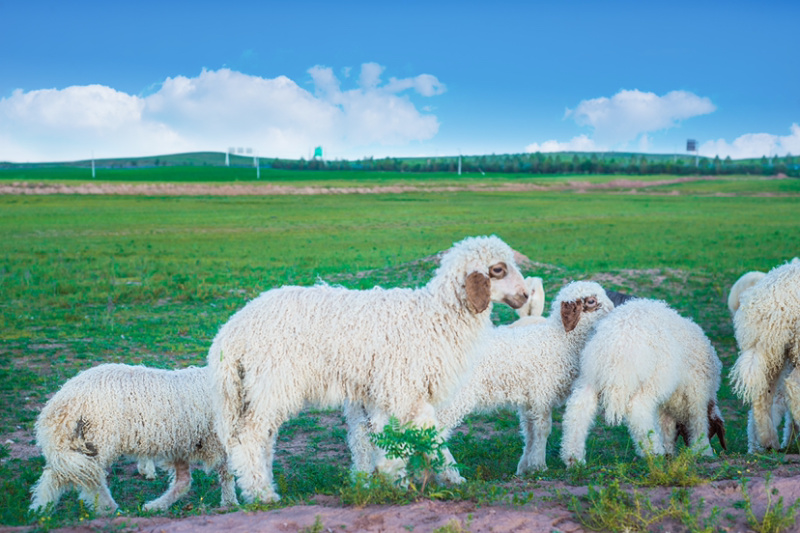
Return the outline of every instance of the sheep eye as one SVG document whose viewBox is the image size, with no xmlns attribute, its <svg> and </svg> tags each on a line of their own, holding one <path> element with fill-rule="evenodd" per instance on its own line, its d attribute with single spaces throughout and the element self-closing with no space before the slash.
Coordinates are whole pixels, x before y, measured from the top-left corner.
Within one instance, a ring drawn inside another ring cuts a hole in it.
<svg viewBox="0 0 800 533">
<path fill-rule="evenodd" d="M 490 277 L 497 279 L 503 279 L 506 275 L 506 268 L 504 264 L 500 263 L 500 264 L 495 265 L 490 268 Z"/>
<path fill-rule="evenodd" d="M 585 304 L 589 307 L 592 308 L 597 306 L 598 304 L 597 300 L 593 297 L 590 297 L 585 300 Z"/>
</svg>

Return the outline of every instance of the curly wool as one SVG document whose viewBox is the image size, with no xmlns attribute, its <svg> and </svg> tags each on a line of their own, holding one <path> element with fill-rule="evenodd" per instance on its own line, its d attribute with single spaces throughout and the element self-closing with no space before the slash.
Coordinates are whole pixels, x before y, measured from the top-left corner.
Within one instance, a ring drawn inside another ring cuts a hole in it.
<svg viewBox="0 0 800 533">
<path fill-rule="evenodd" d="M 735 393 L 746 402 L 752 404 L 758 445 L 765 449 L 778 448 L 778 438 L 771 412 L 773 407 L 773 397 L 777 382 L 784 367 L 789 363 L 796 368 L 800 362 L 800 260 L 795 259 L 770 271 L 759 281 L 740 295 L 740 305 L 733 318 L 735 335 L 739 349 L 739 356 L 731 371 L 730 377 Z M 800 371 L 795 370 L 787 377 L 800 382 Z M 795 411 L 795 415 L 800 415 L 800 411 Z"/>
<path fill-rule="evenodd" d="M 109 491 L 106 482 L 106 469 L 124 454 L 155 461 L 167 466 L 171 471 L 173 479 L 170 488 L 161 497 L 146 504 L 144 509 L 165 509 L 189 489 L 191 482 L 189 462 L 201 461 L 207 469 L 217 467 L 223 489 L 222 495 L 223 505 L 236 503 L 233 480 L 227 472 L 224 449 L 214 430 L 214 413 L 211 407 L 207 369 L 194 367 L 172 371 L 119 364 L 104 364 L 84 371 L 66 382 L 58 392 L 46 403 L 35 423 L 36 441 L 42 450 L 46 463 L 43 474 L 32 489 L 31 510 L 44 508 L 51 503 L 55 505 L 64 491 L 73 486 L 79 489 L 81 499 L 92 508 L 97 501 L 97 512 L 113 512 L 118 508 Z"/>
<path fill-rule="evenodd" d="M 580 372 L 566 405 L 561 456 L 568 465 L 585 461 L 585 442 L 598 406 L 603 407 L 607 424 L 627 423 L 637 451 L 641 455 L 646 452 L 660 454 L 673 452 L 678 425 L 686 426 L 693 449 L 708 455 L 714 455 L 708 440 L 709 419 L 722 425 L 716 401 L 722 365 L 711 343 L 698 325 L 675 312 L 663 301 L 634 299 L 617 308 L 597 326 L 595 334 L 586 345 L 580 357 Z"/>
<path fill-rule="evenodd" d="M 493 410 L 502 407 L 514 407 L 518 409 L 525 447 L 515 474 L 520 475 L 533 470 L 546 469 L 545 456 L 547 439 L 552 428 L 552 409 L 564 403 L 578 372 L 579 356 L 596 323 L 604 318 L 615 306 L 598 283 L 587 281 L 575 281 L 562 288 L 553 302 L 549 317 L 544 322 L 517 327 L 500 326 L 491 330 L 483 336 L 477 350 L 481 357 L 480 362 L 451 400 L 436 411 L 441 423 L 448 431 L 458 426 L 469 412 Z M 562 303 L 573 302 L 580 306 L 587 298 L 594 298 L 600 303 L 596 310 L 581 312 L 576 327 L 567 332 L 562 320 Z"/>
<path fill-rule="evenodd" d="M 354 290 L 324 285 L 309 287 L 285 287 L 264 292 L 238 312 L 220 329 L 209 351 L 219 432 L 228 451 L 245 500 L 275 501 L 279 498 L 273 485 L 271 468 L 274 438 L 281 424 L 308 404 L 331 408 L 340 405 L 347 399 L 365 407 L 377 428 L 382 428 L 391 413 L 404 423 L 410 421 L 421 426 L 437 424 L 432 405 L 443 401 L 458 384 L 459 377 L 471 367 L 473 346 L 482 332 L 490 326 L 491 301 L 512 301 L 520 306 L 527 297 L 522 276 L 515 265 L 513 250 L 496 236 L 469 238 L 457 243 L 445 254 L 435 275 L 423 288 Z M 466 280 L 474 271 L 487 281 L 487 307 L 478 311 L 472 308 Z M 508 272 L 503 279 L 490 279 L 489 267 L 505 262 Z"/>
</svg>

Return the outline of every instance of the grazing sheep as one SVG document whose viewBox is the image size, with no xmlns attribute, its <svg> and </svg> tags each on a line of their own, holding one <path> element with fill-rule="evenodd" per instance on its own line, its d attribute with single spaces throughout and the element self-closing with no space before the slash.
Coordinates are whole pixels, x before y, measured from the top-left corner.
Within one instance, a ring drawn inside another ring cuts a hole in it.
<svg viewBox="0 0 800 533">
<path fill-rule="evenodd" d="M 84 371 L 71 379 L 47 402 L 36 421 L 36 439 L 46 459 L 44 471 L 32 490 L 31 510 L 39 510 L 56 504 L 65 490 L 73 486 L 79 489 L 79 498 L 90 507 L 96 507 L 97 513 L 114 513 L 118 507 L 106 485 L 106 469 L 122 455 L 134 456 L 145 462 L 148 458 L 157 461 L 170 470 L 172 479 L 168 490 L 160 497 L 143 505 L 145 510 L 166 509 L 189 490 L 191 483 L 190 461 L 201 461 L 208 469 L 216 467 L 222 488 L 222 505 L 237 504 L 233 476 L 228 473 L 223 445 L 215 434 L 207 369 L 194 367 L 173 371 L 118 364 L 105 364 Z"/>
<path fill-rule="evenodd" d="M 540 323 L 546 320 L 542 315 L 545 303 L 545 294 L 541 277 L 526 277 L 525 282 L 529 293 L 529 297 L 525 304 L 516 311 L 520 318 L 509 326 L 514 327 L 535 323 Z"/>
<path fill-rule="evenodd" d="M 781 419 L 784 423 L 783 436 L 781 443 L 781 448 L 787 448 L 797 430 L 797 426 L 794 422 L 787 401 L 785 380 L 794 368 L 791 363 L 786 363 L 776 383 L 772 408 L 772 419 L 776 428 L 776 432 Z M 729 293 L 728 306 L 731 315 L 735 316 L 740 304 L 742 294 L 761 280 L 767 274 L 759 271 L 752 271 L 744 274 L 733 284 Z M 753 412 L 751 408 L 748 413 L 748 423 L 747 427 L 748 441 L 748 453 L 753 453 L 763 451 L 757 439 Z"/>
<path fill-rule="evenodd" d="M 533 470 L 546 470 L 545 456 L 547 440 L 552 428 L 552 409 L 563 404 L 578 373 L 580 353 L 591 333 L 594 325 L 615 307 L 599 284 L 588 281 L 575 281 L 562 288 L 556 296 L 549 318 L 543 323 L 514 327 L 500 326 L 486 333 L 477 347 L 481 359 L 463 385 L 448 402 L 437 411 L 440 423 L 447 428 L 444 435 L 459 425 L 468 413 L 478 410 L 486 411 L 508 406 L 518 409 L 525 447 L 515 474 L 520 476 Z"/>
<path fill-rule="evenodd" d="M 567 465 L 585 462 L 585 442 L 599 404 L 603 407 L 607 424 L 626 422 L 639 455 L 673 453 L 678 431 L 684 432 L 693 449 L 707 455 L 714 455 L 709 443 L 710 436 L 717 433 L 724 448 L 724 428 L 716 400 L 716 393 L 720 383 L 721 363 L 711 343 L 698 325 L 681 316 L 660 300 L 634 299 L 617 308 L 597 325 L 594 336 L 587 343 L 580 357 L 580 372 L 566 405 L 561 456 Z"/>
<path fill-rule="evenodd" d="M 458 384 L 459 377 L 474 365 L 473 346 L 484 330 L 491 327 L 491 302 L 504 302 L 517 309 L 528 299 L 522 275 L 515 264 L 513 250 L 498 237 L 470 237 L 454 245 L 443 257 L 440 266 L 428 284 L 418 289 L 389 289 L 353 290 L 321 284 L 311 287 L 285 287 L 266 291 L 237 312 L 219 331 L 209 351 L 218 429 L 245 500 L 278 501 L 273 481 L 272 468 L 274 442 L 280 425 L 307 405 L 330 407 L 342 405 L 345 399 L 366 409 L 373 431 L 381 431 L 392 415 L 402 423 L 411 422 L 419 426 L 438 426 L 433 406 L 443 401 Z M 400 476 L 403 462 L 386 460 L 385 455 L 375 462 L 380 471 Z"/>
<path fill-rule="evenodd" d="M 739 355 L 730 375 L 735 391 L 753 410 L 753 423 L 748 425 L 753 431 L 753 449 L 774 449 L 778 447 L 776 422 L 773 418 L 774 396 L 782 373 L 788 364 L 794 367 L 783 379 L 789 410 L 797 417 L 800 413 L 800 397 L 793 396 L 800 382 L 800 371 L 797 367 L 800 362 L 800 261 L 796 258 L 791 262 L 774 268 L 759 281 L 739 295 L 740 304 L 733 317 L 735 335 L 739 349 Z"/>
</svg>

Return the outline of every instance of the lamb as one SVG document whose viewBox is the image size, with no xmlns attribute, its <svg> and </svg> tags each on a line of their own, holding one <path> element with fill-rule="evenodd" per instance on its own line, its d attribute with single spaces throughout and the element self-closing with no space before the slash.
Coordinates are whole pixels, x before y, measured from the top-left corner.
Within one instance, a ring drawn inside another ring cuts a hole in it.
<svg viewBox="0 0 800 533">
<path fill-rule="evenodd" d="M 572 383 L 578 374 L 579 356 L 595 325 L 615 307 L 600 285 L 589 281 L 575 281 L 562 288 L 553 303 L 550 315 L 546 322 L 518 327 L 499 326 L 485 335 L 476 349 L 481 356 L 480 362 L 451 400 L 437 411 L 440 423 L 447 428 L 445 436 L 462 422 L 464 416 L 475 410 L 490 410 L 511 405 L 518 409 L 525 447 L 515 474 L 521 476 L 533 470 L 546 470 L 546 443 L 552 427 L 552 409 L 563 404 L 570 392 Z"/>
<path fill-rule="evenodd" d="M 122 455 L 136 456 L 142 462 L 151 459 L 169 468 L 172 480 L 168 490 L 160 497 L 145 504 L 144 510 L 164 510 L 186 493 L 191 485 L 190 462 L 201 461 L 207 469 L 216 468 L 222 488 L 222 506 L 237 504 L 233 476 L 228 473 L 224 449 L 214 430 L 214 414 L 211 408 L 207 368 L 192 367 L 173 371 L 120 364 L 104 364 L 84 371 L 69 380 L 44 406 L 35 423 L 36 440 L 46 459 L 44 471 L 32 490 L 31 510 L 45 510 L 49 504 L 55 505 L 65 490 L 73 486 L 79 489 L 79 499 L 99 513 L 114 513 L 118 508 L 106 484 L 106 469 Z"/>
<path fill-rule="evenodd" d="M 503 302 L 517 309 L 528 299 L 524 281 L 514 261 L 513 250 L 496 236 L 466 238 L 447 251 L 433 278 L 422 288 L 353 290 L 321 284 L 311 287 L 284 287 L 266 291 L 243 307 L 220 329 L 211 346 L 208 358 L 212 379 L 217 426 L 245 501 L 276 501 L 280 498 L 273 485 L 272 467 L 274 443 L 280 424 L 309 404 L 330 408 L 342 405 L 345 399 L 366 409 L 373 431 L 380 431 L 393 415 L 402 423 L 411 422 L 419 426 L 439 426 L 433 406 L 443 401 L 456 388 L 460 376 L 474 365 L 474 344 L 490 325 L 492 302 Z M 397 476 L 402 474 L 402 462 L 386 460 L 385 456 L 375 461 L 381 471 Z"/>
<path fill-rule="evenodd" d="M 713 456 L 708 438 L 716 434 L 724 448 L 724 426 L 715 397 L 720 384 L 721 363 L 712 344 L 697 324 L 681 316 L 661 300 L 634 299 L 617 308 L 598 324 L 594 335 L 587 343 L 580 357 L 580 372 L 566 405 L 561 458 L 568 466 L 585 462 L 585 442 L 599 405 L 603 407 L 607 424 L 626 422 L 638 455 L 673 453 L 679 429 L 684 432 L 694 451 Z"/>
<path fill-rule="evenodd" d="M 528 300 L 517 311 L 519 318 L 509 326 L 516 327 L 529 324 L 544 322 L 546 320 L 542 315 L 545 303 L 545 294 L 541 277 L 526 277 L 525 281 L 529 294 Z"/>
<path fill-rule="evenodd" d="M 778 447 L 776 423 L 773 417 L 774 397 L 780 380 L 784 382 L 786 399 L 791 413 L 796 417 L 800 414 L 800 371 L 797 367 L 800 362 L 800 261 L 796 258 L 790 262 L 774 268 L 759 281 L 740 294 L 740 304 L 733 317 L 735 335 L 740 353 L 731 371 L 730 378 L 737 395 L 752 406 L 752 449 L 774 449 Z M 781 379 L 781 374 L 788 366 L 792 368 Z"/>
</svg>

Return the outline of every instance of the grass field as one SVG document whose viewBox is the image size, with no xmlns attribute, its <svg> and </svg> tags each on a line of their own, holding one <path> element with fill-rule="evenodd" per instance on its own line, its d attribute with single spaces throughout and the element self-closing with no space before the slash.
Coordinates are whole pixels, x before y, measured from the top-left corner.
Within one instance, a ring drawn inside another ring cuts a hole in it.
<svg viewBox="0 0 800 533">
<path fill-rule="evenodd" d="M 29 488 L 41 472 L 43 461 L 36 452 L 17 458 L 17 444 L 31 445 L 33 421 L 47 398 L 78 371 L 103 362 L 141 363 L 166 368 L 204 363 L 205 354 L 218 328 L 237 310 L 262 290 L 286 284 L 309 285 L 320 279 L 356 288 L 423 285 L 436 267 L 431 256 L 466 236 L 495 233 L 534 262 L 523 273 L 542 276 L 549 297 L 571 279 L 596 279 L 607 288 L 664 299 L 705 328 L 725 364 L 720 400 L 729 430 L 730 458 L 737 459 L 746 451 L 744 406 L 731 394 L 726 375 L 737 354 L 725 301 L 730 286 L 745 270 L 767 270 L 800 253 L 800 180 L 767 180 L 741 177 L 711 182 L 680 183 L 657 187 L 658 194 L 618 194 L 618 190 L 505 193 L 495 192 L 417 192 L 401 194 L 205 197 L 71 196 L 0 196 L 0 401 L 5 406 L 0 423 L 0 447 L 0 525 L 44 524 L 26 513 Z M 308 411 L 281 428 L 275 475 L 285 503 L 300 501 L 316 493 L 338 494 L 347 483 L 348 459 L 340 415 L 334 411 Z M 470 487 L 452 497 L 488 497 L 509 483 L 522 447 L 514 412 L 501 411 L 494 415 L 474 415 L 452 443 L 454 454 L 464 465 Z M 548 449 L 548 470 L 541 478 L 566 478 L 582 484 L 610 464 L 629 464 L 634 453 L 624 429 L 595 430 L 588 445 L 589 467 L 579 475 L 567 473 L 558 459 L 559 413 Z M 122 461 L 110 475 L 112 494 L 130 514 L 165 487 L 166 478 L 150 483 L 131 475 L 132 466 Z M 169 512 L 177 516 L 203 511 L 220 498 L 213 476 L 197 472 L 192 492 Z M 65 497 L 47 526 L 74 522 L 86 516 L 73 493 Z M 437 177 L 372 175 L 355 182 L 350 175 L 331 177 L 336 186 L 361 186 Z M 74 180 L 68 172 L 19 176 L 0 173 L 0 180 Z M 288 173 L 277 181 L 306 184 L 318 178 Z M 515 317 L 507 307 L 496 307 L 495 322 L 509 322 Z M 184 178 L 141 171 L 145 182 Z M 136 181 L 132 170 L 118 170 L 119 176 L 103 179 Z M 538 177 L 539 183 L 582 179 Z M 736 473 L 704 471 L 707 477 Z M 477 184 L 509 180 L 489 177 Z"/>
</svg>

